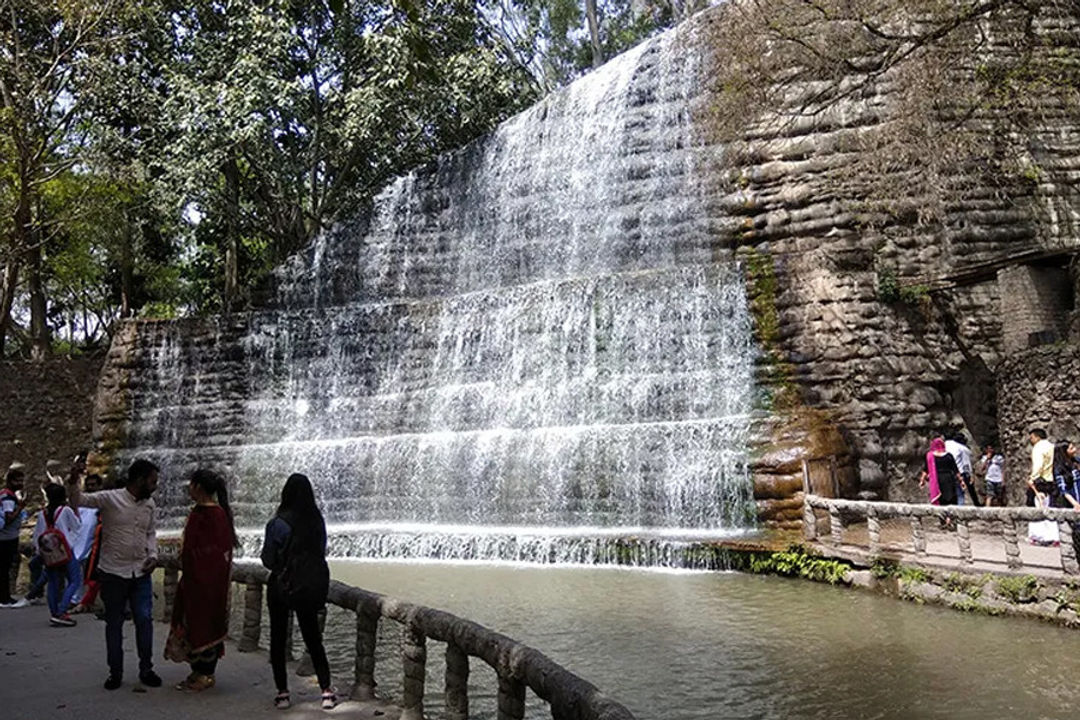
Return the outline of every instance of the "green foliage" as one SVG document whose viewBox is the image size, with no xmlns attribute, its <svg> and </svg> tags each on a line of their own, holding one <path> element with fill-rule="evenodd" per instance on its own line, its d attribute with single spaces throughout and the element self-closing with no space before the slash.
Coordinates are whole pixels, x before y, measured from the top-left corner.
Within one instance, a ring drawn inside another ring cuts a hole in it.
<svg viewBox="0 0 1080 720">
<path fill-rule="evenodd" d="M 921 568 L 912 566 L 901 566 L 898 572 L 898 576 L 901 581 L 908 583 L 923 583 L 930 582 L 931 578 L 930 574 L 925 570 Z"/>
<path fill-rule="evenodd" d="M 929 287 L 923 284 L 911 285 L 902 285 L 894 268 L 890 266 L 878 265 L 876 273 L 877 280 L 876 293 L 878 301 L 884 304 L 900 304 L 915 307 L 923 307 L 929 300 Z"/>
<path fill-rule="evenodd" d="M 484 6 L 497 34 L 521 65 L 528 68 L 537 86 L 544 91 L 550 91 L 571 81 L 589 70 L 593 64 L 593 48 L 586 21 L 585 3 L 580 0 L 494 0 Z M 676 3 L 653 0 L 641 3 L 624 0 L 598 0 L 596 5 L 601 59 L 606 60 L 626 50 L 654 34 L 673 25 L 682 18 L 704 6 L 701 2 Z"/>
<path fill-rule="evenodd" d="M 779 286 L 773 258 L 767 253 L 751 248 L 743 256 L 749 282 L 750 308 L 754 323 L 755 334 L 762 350 L 764 405 L 769 409 L 789 409 L 799 403 L 799 391 L 793 379 L 794 367 L 784 358 L 779 338 L 780 330 L 779 313 L 777 305 Z"/>
<path fill-rule="evenodd" d="M 987 575 L 976 578 L 971 577 L 961 573 L 954 572 L 945 577 L 943 583 L 944 587 L 950 592 L 963 593 L 973 599 L 981 596 L 983 587 L 989 579 Z"/>
<path fill-rule="evenodd" d="M 1025 575 L 1017 577 L 1002 577 L 995 581 L 994 589 L 998 595 L 1013 603 L 1030 603 L 1036 601 L 1041 585 L 1037 578 L 1031 575 Z"/>
<path fill-rule="evenodd" d="M 758 554 L 751 557 L 747 569 L 756 574 L 774 574 L 790 577 L 798 577 L 819 582 L 826 582 L 830 584 L 839 584 L 844 582 L 850 566 L 844 562 L 822 558 L 810 553 L 802 546 L 793 545 L 784 551 Z"/>
<path fill-rule="evenodd" d="M 898 576 L 900 569 L 899 563 L 893 560 L 882 558 L 875 558 L 872 563 L 870 569 L 872 576 L 880 580 Z"/>
</svg>

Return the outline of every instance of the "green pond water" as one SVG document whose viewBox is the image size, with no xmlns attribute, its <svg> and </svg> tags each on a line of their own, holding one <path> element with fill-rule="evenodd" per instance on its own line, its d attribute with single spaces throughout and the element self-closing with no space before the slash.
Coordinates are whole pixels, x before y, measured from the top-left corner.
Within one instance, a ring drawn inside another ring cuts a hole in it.
<svg viewBox="0 0 1080 720">
<path fill-rule="evenodd" d="M 456 613 L 531 645 L 624 703 L 639 718 L 691 719 L 752 718 L 978 718 L 1080 718 L 1080 634 L 1034 621 L 977 616 L 801 581 L 727 573 L 675 573 L 596 568 L 400 563 L 343 561 L 332 564 L 333 577 L 344 582 Z M 383 622 L 375 676 L 384 697 L 400 697 L 400 629 L 394 622 Z M 351 675 L 356 621 L 336 608 L 329 615 L 327 637 L 335 674 L 342 680 Z M 479 719 L 495 718 L 495 675 L 481 660 L 472 659 L 470 683 L 471 715 Z M 442 717 L 443 645 L 428 642 L 427 716 Z M 529 693 L 526 701 L 529 718 L 551 717 L 545 704 Z"/>
</svg>

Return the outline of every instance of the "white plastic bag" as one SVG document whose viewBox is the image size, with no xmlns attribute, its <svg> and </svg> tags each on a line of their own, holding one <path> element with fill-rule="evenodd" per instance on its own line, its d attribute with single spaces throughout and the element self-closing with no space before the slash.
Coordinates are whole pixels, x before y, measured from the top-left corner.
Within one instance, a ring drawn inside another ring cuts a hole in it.
<svg viewBox="0 0 1080 720">
<path fill-rule="evenodd" d="M 1033 544 L 1050 546 L 1060 543 L 1059 527 L 1057 521 L 1051 520 L 1046 520 L 1029 523 L 1028 533 L 1029 541 Z M 1044 496 L 1038 500 L 1042 507 L 1049 507 L 1049 498 Z"/>
</svg>

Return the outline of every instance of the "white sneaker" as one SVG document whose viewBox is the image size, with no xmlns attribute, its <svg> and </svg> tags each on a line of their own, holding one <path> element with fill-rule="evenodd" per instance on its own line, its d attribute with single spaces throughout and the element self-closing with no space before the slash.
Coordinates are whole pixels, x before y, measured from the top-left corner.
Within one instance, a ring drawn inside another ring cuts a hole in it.
<svg viewBox="0 0 1080 720">
<path fill-rule="evenodd" d="M 6 609 L 15 608 L 19 606 L 13 601 L 12 602 L 6 603 L 0 603 L 0 608 Z"/>
<path fill-rule="evenodd" d="M 16 608 L 21 608 L 29 606 L 31 603 L 31 601 L 24 597 L 13 603 L 11 607 Z"/>
</svg>

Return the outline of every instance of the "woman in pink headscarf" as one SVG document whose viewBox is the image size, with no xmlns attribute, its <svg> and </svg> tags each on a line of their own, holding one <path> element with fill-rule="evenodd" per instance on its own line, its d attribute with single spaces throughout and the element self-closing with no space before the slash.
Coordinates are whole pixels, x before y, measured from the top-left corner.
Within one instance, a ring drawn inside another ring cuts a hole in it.
<svg viewBox="0 0 1080 720">
<path fill-rule="evenodd" d="M 930 450 L 926 456 L 930 503 L 937 505 L 955 505 L 957 501 L 957 482 L 959 475 L 959 470 L 952 455 L 946 451 L 944 440 L 940 437 L 936 437 L 931 441 Z"/>
</svg>

